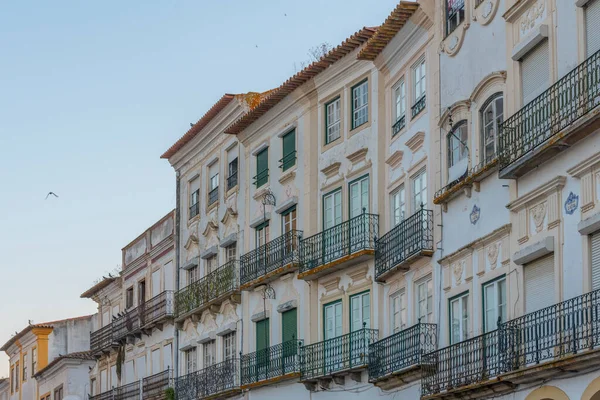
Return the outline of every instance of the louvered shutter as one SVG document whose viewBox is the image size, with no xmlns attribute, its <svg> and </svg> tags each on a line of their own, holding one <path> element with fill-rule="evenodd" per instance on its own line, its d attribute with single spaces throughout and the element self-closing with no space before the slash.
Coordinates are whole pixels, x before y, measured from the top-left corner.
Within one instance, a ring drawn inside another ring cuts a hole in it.
<svg viewBox="0 0 600 400">
<path fill-rule="evenodd" d="M 256 347 L 257 351 L 262 350 L 269 347 L 269 319 L 265 319 L 260 321 L 256 322 Z"/>
<path fill-rule="evenodd" d="M 282 313 L 282 341 L 285 342 L 298 339 L 297 332 L 297 310 L 295 308 Z"/>
<path fill-rule="evenodd" d="M 548 42 L 543 41 L 525 55 L 521 60 L 521 69 L 522 91 L 523 105 L 525 105 L 534 99 L 549 87 L 550 75 L 549 55 Z"/>
<path fill-rule="evenodd" d="M 296 150 L 296 140 L 295 129 L 286 134 L 283 138 L 283 169 L 284 171 L 296 164 L 295 161 L 294 154 Z"/>
<path fill-rule="evenodd" d="M 536 260 L 524 266 L 525 296 L 525 312 L 528 313 L 536 311 L 554 304 L 555 300 L 554 262 L 554 255 L 552 255 Z"/>
<path fill-rule="evenodd" d="M 600 232 L 597 232 L 591 236 L 591 276 L 592 290 L 600 289 Z"/>
<path fill-rule="evenodd" d="M 600 22 L 600 0 L 591 0 L 586 4 L 585 11 L 586 37 L 586 53 L 588 57 L 600 50 L 600 30 L 598 26 Z"/>
</svg>

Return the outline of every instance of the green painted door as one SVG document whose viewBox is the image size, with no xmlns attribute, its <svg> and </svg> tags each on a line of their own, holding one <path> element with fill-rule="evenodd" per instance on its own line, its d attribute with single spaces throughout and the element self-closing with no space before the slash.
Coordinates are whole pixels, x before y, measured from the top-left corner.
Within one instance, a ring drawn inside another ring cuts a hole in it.
<svg viewBox="0 0 600 400">
<path fill-rule="evenodd" d="M 256 158 L 257 164 L 257 174 L 255 180 L 257 188 L 263 185 L 268 182 L 268 147 L 257 154 Z"/>
<path fill-rule="evenodd" d="M 269 336 L 269 319 L 265 319 L 256 322 L 256 369 L 257 379 L 266 379 L 269 367 L 269 345 L 270 341 Z"/>
<path fill-rule="evenodd" d="M 283 374 L 295 371 L 296 356 L 298 348 L 297 347 L 297 309 L 292 309 L 282 313 L 282 353 L 281 366 Z"/>
<path fill-rule="evenodd" d="M 295 165 L 296 161 L 296 138 L 295 129 L 283 136 L 283 157 L 281 163 L 282 170 L 285 171 Z"/>
</svg>

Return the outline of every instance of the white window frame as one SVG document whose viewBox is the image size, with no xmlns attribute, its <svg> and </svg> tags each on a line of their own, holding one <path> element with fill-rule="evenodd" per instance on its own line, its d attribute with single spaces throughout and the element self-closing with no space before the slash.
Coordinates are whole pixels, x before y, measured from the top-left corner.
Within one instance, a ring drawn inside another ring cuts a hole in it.
<svg viewBox="0 0 600 400">
<path fill-rule="evenodd" d="M 342 191 L 340 188 L 323 196 L 323 229 L 328 229 L 341 223 L 343 216 Z M 332 216 L 331 220 L 331 224 L 332 225 L 328 226 L 327 216 L 328 204 L 330 202 Z M 339 204 L 339 208 L 335 206 Z M 339 213 L 339 215 L 336 214 Z"/>
<path fill-rule="evenodd" d="M 405 219 L 406 215 L 406 192 L 404 184 L 402 184 L 390 194 L 391 215 L 393 219 L 392 222 L 393 226 L 397 226 Z"/>
<path fill-rule="evenodd" d="M 499 129 L 499 127 L 503 120 L 503 111 L 498 115 L 497 102 L 499 101 L 503 103 L 503 93 L 496 93 L 487 100 L 481 112 L 481 153 L 483 157 L 483 161 L 487 163 L 493 160 L 497 154 L 497 144 Z M 486 131 L 488 126 L 492 127 L 493 136 L 490 141 L 486 136 Z M 487 153 L 487 147 L 489 144 L 493 144 L 493 157 L 490 157 Z M 486 115 L 489 109 L 492 113 L 492 120 L 486 122 Z M 503 104 L 502 108 L 504 108 Z"/>
<path fill-rule="evenodd" d="M 397 122 L 403 117 L 405 117 L 406 113 L 406 85 L 404 77 L 402 77 L 395 86 L 393 91 L 394 95 L 394 113 L 395 111 L 394 118 L 393 124 Z"/>
<path fill-rule="evenodd" d="M 191 348 L 184 351 L 185 370 L 187 374 L 198 371 L 197 370 L 197 350 L 196 346 Z"/>
<path fill-rule="evenodd" d="M 497 328 L 498 317 L 501 316 L 501 322 L 505 322 L 507 317 L 507 301 L 506 278 L 507 277 L 503 276 L 488 283 L 483 284 L 483 311 L 484 333 L 491 331 Z M 487 289 L 493 290 L 493 304 L 488 304 Z M 491 320 L 488 312 L 493 313 Z M 502 291 L 505 292 L 501 295 Z"/>
<path fill-rule="evenodd" d="M 370 209 L 370 185 L 369 174 L 354 181 L 349 184 L 349 200 L 350 208 L 349 212 L 350 214 L 350 218 L 356 217 L 362 214 L 364 208 L 366 213 L 369 213 Z M 360 204 L 360 206 L 357 215 L 353 207 L 352 193 L 353 187 L 357 187 L 358 192 L 358 196 L 357 198 Z"/>
<path fill-rule="evenodd" d="M 210 189 L 211 191 L 219 187 L 219 174 L 217 171 L 210 179 Z"/>
<path fill-rule="evenodd" d="M 422 278 L 415 283 L 415 312 L 416 320 L 425 323 L 429 323 L 433 322 L 433 282 L 431 276 L 426 276 L 428 277 Z M 423 303 L 425 306 L 425 314 L 421 314 L 421 310 Z M 421 294 L 425 294 L 425 297 L 421 296 Z M 424 287 L 424 291 L 420 290 Z M 428 291 L 431 290 L 431 293 Z"/>
<path fill-rule="evenodd" d="M 407 309 L 406 294 L 404 289 L 401 289 L 390 296 L 390 329 L 391 333 L 396 333 L 406 328 L 407 326 Z"/>
<path fill-rule="evenodd" d="M 227 334 L 223 336 L 223 359 L 224 361 L 228 360 L 235 359 L 236 355 L 236 331 Z"/>
<path fill-rule="evenodd" d="M 225 248 L 226 256 L 226 261 L 228 262 L 233 261 L 236 259 L 237 255 L 237 242 L 234 242 Z"/>
<path fill-rule="evenodd" d="M 333 142 L 341 137 L 341 98 L 337 96 L 337 98 L 325 104 L 326 122 L 326 138 L 325 143 L 326 145 Z"/>
<path fill-rule="evenodd" d="M 371 300 L 370 291 L 366 291 L 368 292 L 358 293 L 350 296 L 349 299 L 351 310 L 350 314 L 352 319 L 350 322 L 350 331 L 353 332 L 358 330 L 363 329 L 363 323 L 365 328 L 371 328 Z M 358 309 L 358 318 L 356 318 L 354 306 L 354 300 L 358 301 L 359 308 Z M 358 325 L 355 324 L 355 321 L 358 321 Z M 368 310 L 365 313 L 365 308 Z"/>
<path fill-rule="evenodd" d="M 450 344 L 458 343 L 469 338 L 470 330 L 469 291 L 456 296 L 449 300 L 449 312 Z M 455 319 L 454 312 L 454 305 L 458 304 L 458 314 L 457 318 L 458 326 L 458 337 L 455 336 L 455 332 L 453 328 L 453 324 Z"/>
<path fill-rule="evenodd" d="M 425 96 L 426 92 L 426 73 L 425 56 L 422 56 L 413 66 L 411 69 L 412 70 L 413 84 L 413 106 Z"/>
<path fill-rule="evenodd" d="M 213 340 L 203 343 L 203 368 L 206 368 L 215 364 L 216 362 L 216 344 L 215 340 Z"/>
<path fill-rule="evenodd" d="M 461 120 L 454 126 L 448 135 L 448 169 L 458 164 L 464 159 L 468 158 L 468 150 L 466 145 L 468 142 L 468 124 L 467 120 Z M 455 158 L 455 153 L 456 151 L 457 158 Z"/>
<path fill-rule="evenodd" d="M 352 87 L 351 92 L 352 118 L 352 129 L 355 129 L 367 123 L 369 118 L 368 113 L 369 100 L 368 83 L 368 79 L 365 80 Z"/>
<path fill-rule="evenodd" d="M 411 205 L 413 214 L 420 210 L 422 204 L 425 209 L 426 208 L 428 199 L 427 196 L 427 172 L 425 168 L 423 168 L 411 177 L 412 203 Z M 416 186 L 418 181 L 420 185 L 418 192 Z"/>
</svg>

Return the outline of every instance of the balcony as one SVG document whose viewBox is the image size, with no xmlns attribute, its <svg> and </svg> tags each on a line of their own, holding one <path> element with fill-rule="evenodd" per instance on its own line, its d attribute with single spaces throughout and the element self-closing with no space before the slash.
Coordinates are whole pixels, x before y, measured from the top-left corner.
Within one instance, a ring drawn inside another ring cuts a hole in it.
<svg viewBox="0 0 600 400">
<path fill-rule="evenodd" d="M 463 176 L 450 182 L 445 186 L 435 192 L 434 196 L 433 203 L 437 205 L 445 205 L 451 200 L 463 193 L 470 197 L 472 188 L 479 192 L 480 182 L 497 170 L 498 162 L 498 158 L 494 157 L 489 159 L 484 160 L 465 172 Z"/>
<path fill-rule="evenodd" d="M 300 279 L 313 280 L 332 271 L 344 268 L 351 264 L 359 262 L 375 254 L 375 243 L 379 228 L 378 215 L 365 212 L 351 219 L 301 241 L 300 252 L 300 272 L 298 276 Z"/>
<path fill-rule="evenodd" d="M 171 380 L 171 370 L 167 368 L 167 370 L 142 379 L 143 400 L 152 399 L 161 399 L 165 398 L 165 393 L 166 389 L 170 386 Z"/>
<path fill-rule="evenodd" d="M 240 262 L 241 266 L 240 275 L 241 290 L 248 290 L 260 285 L 271 281 L 284 274 L 297 269 L 299 262 L 299 250 L 302 231 L 292 230 L 252 251 L 241 256 Z"/>
<path fill-rule="evenodd" d="M 114 395 L 113 400 L 138 400 L 142 399 L 140 389 L 141 389 L 140 380 L 132 383 L 118 387 L 114 389 Z"/>
<path fill-rule="evenodd" d="M 115 342 L 113 336 L 113 327 L 111 323 L 95 331 L 90 333 L 90 348 L 92 352 L 96 357 L 100 356 L 103 352 L 109 352 Z"/>
<path fill-rule="evenodd" d="M 209 191 L 208 198 L 208 206 L 210 206 L 217 202 L 219 198 L 219 190 L 218 186 Z"/>
<path fill-rule="evenodd" d="M 406 117 L 404 114 L 402 117 L 398 118 L 398 120 L 393 124 L 392 129 L 392 137 L 396 135 L 405 127 L 406 123 Z"/>
<path fill-rule="evenodd" d="M 223 265 L 209 274 L 178 291 L 175 295 L 175 309 L 176 321 L 180 322 L 193 315 L 199 315 L 206 309 L 213 305 L 219 305 L 227 299 L 231 299 L 239 304 L 239 262 L 234 260 Z"/>
<path fill-rule="evenodd" d="M 338 384 L 343 384 L 346 375 L 350 375 L 353 380 L 360 381 L 360 370 L 367 368 L 369 357 L 369 346 L 378 340 L 378 330 L 364 328 L 344 335 L 301 347 L 300 379 L 309 390 L 315 390 L 317 381 L 322 387 L 327 387 L 332 379 Z"/>
<path fill-rule="evenodd" d="M 188 400 L 207 399 L 224 398 L 241 392 L 239 381 L 239 359 L 232 359 L 211 366 L 198 371 L 187 374 L 176 379 L 175 388 L 177 400 Z"/>
<path fill-rule="evenodd" d="M 513 390 L 517 385 L 539 383 L 558 376 L 581 374 L 598 365 L 600 358 L 600 289 L 506 322 L 499 325 L 498 329 L 433 352 L 423 356 L 422 396 L 427 399 L 450 398 L 465 396 L 470 398 L 492 396 Z"/>
<path fill-rule="evenodd" d="M 140 307 L 141 325 L 144 330 L 148 330 L 156 327 L 161 331 L 164 321 L 174 318 L 174 291 L 165 291 L 149 300 Z"/>
<path fill-rule="evenodd" d="M 397 271 L 401 270 L 405 271 L 409 269 L 409 265 L 418 259 L 425 256 L 431 257 L 434 251 L 433 246 L 433 211 L 422 208 L 414 214 L 397 225 L 376 241 L 375 264 L 375 269 L 376 281 L 381 282 L 385 282 L 387 277 Z"/>
<path fill-rule="evenodd" d="M 499 142 L 500 166 L 500 178 L 515 179 L 525 174 L 591 134 L 600 127 L 599 111 L 597 107 L 600 103 L 600 50 L 567 74 L 534 100 L 527 104 L 500 126 Z"/>
<path fill-rule="evenodd" d="M 199 208 L 200 210 L 199 203 L 195 203 L 189 207 L 189 219 L 191 219 L 195 217 L 199 214 Z"/>
<path fill-rule="evenodd" d="M 231 190 L 232 189 L 236 186 L 238 185 L 238 172 L 236 171 L 230 174 L 227 178 L 227 190 Z"/>
<path fill-rule="evenodd" d="M 241 356 L 241 388 L 245 390 L 260 386 L 277 383 L 285 379 L 296 378 L 300 376 L 299 347 L 302 345 L 302 341 L 296 340 L 292 340 L 261 350 Z"/>
<path fill-rule="evenodd" d="M 122 313 L 120 317 L 112 321 L 113 329 L 113 337 L 115 341 L 120 342 L 124 341 L 128 336 L 141 337 L 141 330 L 143 314 L 143 306 L 137 307 Z"/>
<path fill-rule="evenodd" d="M 376 342 L 369 346 L 369 381 L 380 387 L 385 391 L 413 381 L 420 379 L 421 375 L 422 359 L 424 355 L 437 349 L 437 324 L 419 323 Z"/>
<path fill-rule="evenodd" d="M 411 108 L 411 112 L 412 118 L 416 117 L 421 111 L 425 109 L 426 103 L 426 96 L 424 95 L 419 98 Z"/>
<path fill-rule="evenodd" d="M 89 396 L 89 400 L 113 400 L 114 393 L 114 389 L 95 395 L 91 396 Z"/>
</svg>

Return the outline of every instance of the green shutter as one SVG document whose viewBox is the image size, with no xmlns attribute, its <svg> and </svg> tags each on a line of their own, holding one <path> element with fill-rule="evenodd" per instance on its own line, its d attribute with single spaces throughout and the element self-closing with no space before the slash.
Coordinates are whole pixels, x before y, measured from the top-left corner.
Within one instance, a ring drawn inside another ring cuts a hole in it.
<svg viewBox="0 0 600 400">
<path fill-rule="evenodd" d="M 281 161 L 281 165 L 283 172 L 296 164 L 296 140 L 295 129 L 287 133 L 283 138 L 283 157 Z"/>
<path fill-rule="evenodd" d="M 298 340 L 297 331 L 297 309 L 295 308 L 282 313 L 282 342 L 287 342 L 293 340 Z"/>
<path fill-rule="evenodd" d="M 266 183 L 268 180 L 268 148 L 266 148 L 256 155 L 257 164 L 256 186 L 259 187 Z"/>
<path fill-rule="evenodd" d="M 269 319 L 266 319 L 256 322 L 256 350 L 259 351 L 269 347 Z"/>
</svg>

